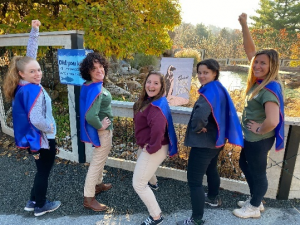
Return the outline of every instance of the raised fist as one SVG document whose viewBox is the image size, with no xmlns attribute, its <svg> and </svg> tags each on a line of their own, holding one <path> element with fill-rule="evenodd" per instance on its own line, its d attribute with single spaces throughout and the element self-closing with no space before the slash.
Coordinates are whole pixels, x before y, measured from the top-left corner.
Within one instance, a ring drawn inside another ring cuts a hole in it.
<svg viewBox="0 0 300 225">
<path fill-rule="evenodd" d="M 38 20 L 32 20 L 32 27 L 35 28 L 39 28 L 39 27 L 41 24 L 42 23 Z"/>
<path fill-rule="evenodd" d="M 246 13 L 242 13 L 239 17 L 238 19 L 240 23 L 242 26 L 247 24 L 247 14 Z"/>
</svg>

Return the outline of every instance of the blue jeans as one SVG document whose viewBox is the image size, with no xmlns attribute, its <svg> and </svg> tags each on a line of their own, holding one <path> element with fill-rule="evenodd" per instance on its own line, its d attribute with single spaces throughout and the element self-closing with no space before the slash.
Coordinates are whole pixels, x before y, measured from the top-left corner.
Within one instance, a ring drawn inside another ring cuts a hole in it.
<svg viewBox="0 0 300 225">
<path fill-rule="evenodd" d="M 202 148 L 192 147 L 190 153 L 188 161 L 187 175 L 188 183 L 190 190 L 191 201 L 192 207 L 192 218 L 197 220 L 202 219 L 204 211 L 205 199 L 205 194 L 202 183 L 204 174 L 208 175 L 207 176 L 208 190 L 208 194 L 209 198 L 215 198 L 219 194 L 220 180 L 217 168 L 217 162 L 219 153 L 222 148 L 216 149 Z"/>
<path fill-rule="evenodd" d="M 250 190 L 251 197 L 252 197 L 250 202 L 252 206 L 258 207 L 267 191 L 268 187 L 268 182 L 266 173 L 268 153 L 274 143 L 275 137 L 271 137 L 260 141 L 254 142 L 249 142 L 244 139 L 244 147 L 240 154 L 239 164 L 247 180 L 248 185 Z"/>
</svg>

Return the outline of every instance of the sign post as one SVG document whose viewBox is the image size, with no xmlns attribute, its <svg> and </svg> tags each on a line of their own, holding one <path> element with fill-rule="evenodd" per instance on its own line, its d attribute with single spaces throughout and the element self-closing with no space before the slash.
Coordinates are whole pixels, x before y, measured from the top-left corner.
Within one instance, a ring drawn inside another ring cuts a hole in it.
<svg viewBox="0 0 300 225">
<path fill-rule="evenodd" d="M 85 149 L 85 145 L 80 139 L 80 111 L 79 106 L 80 96 L 80 92 L 81 86 L 74 85 L 75 104 L 76 122 L 77 134 L 78 154 L 78 159 L 79 163 L 85 163 L 86 161 Z M 71 49 L 83 49 L 83 35 L 82 35 L 75 33 L 76 34 L 71 34 Z"/>
</svg>

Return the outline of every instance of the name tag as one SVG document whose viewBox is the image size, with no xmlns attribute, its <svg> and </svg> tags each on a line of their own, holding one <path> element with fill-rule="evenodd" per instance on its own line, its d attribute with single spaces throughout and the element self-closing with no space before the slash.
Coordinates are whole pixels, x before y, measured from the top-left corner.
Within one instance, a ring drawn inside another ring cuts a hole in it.
<svg viewBox="0 0 300 225">
<path fill-rule="evenodd" d="M 105 91 L 104 90 L 103 95 L 107 96 L 108 94 L 109 93 Z"/>
</svg>

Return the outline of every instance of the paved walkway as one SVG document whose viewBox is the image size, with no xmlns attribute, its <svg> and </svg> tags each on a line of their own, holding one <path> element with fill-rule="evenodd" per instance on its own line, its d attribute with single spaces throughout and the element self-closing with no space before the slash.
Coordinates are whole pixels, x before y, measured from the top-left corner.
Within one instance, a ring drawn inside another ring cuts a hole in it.
<svg viewBox="0 0 300 225">
<path fill-rule="evenodd" d="M 130 214 L 126 215 L 101 215 L 79 216 L 66 216 L 51 218 L 50 217 L 46 218 L 41 217 L 37 218 L 29 215 L 25 216 L 17 215 L 0 215 L 0 220 L 2 225 L 11 225 L 15 224 L 21 225 L 25 224 L 36 225 L 69 225 L 81 225 L 85 224 L 104 225 L 129 225 L 140 224 L 147 215 L 147 214 Z M 206 209 L 204 218 L 207 225 L 247 225 L 300 225 L 300 215 L 298 210 L 294 209 L 282 209 L 268 208 L 266 212 L 262 214 L 261 219 L 240 219 L 232 215 L 231 210 L 213 209 Z M 184 219 L 192 213 L 189 209 L 185 211 L 181 211 L 175 212 L 170 215 L 166 215 L 163 224 L 171 224 L 175 225 L 177 221 Z"/>
<path fill-rule="evenodd" d="M 0 225 L 28 224 L 32 225 L 49 224 L 53 225 L 110 224 L 118 224 L 123 225 L 140 224 L 148 215 L 147 209 L 136 194 L 132 186 L 132 172 L 127 171 L 114 168 L 106 167 L 106 175 L 104 179 L 105 182 L 110 182 L 114 185 L 112 189 L 97 196 L 97 200 L 109 206 L 109 210 L 104 213 L 99 213 L 83 208 L 83 187 L 86 174 L 88 168 L 87 165 L 74 163 L 58 159 L 51 173 L 47 198 L 50 200 L 59 200 L 63 203 L 60 208 L 54 212 L 46 214 L 40 217 L 34 217 L 32 212 L 27 212 L 23 210 L 26 202 L 28 200 L 35 173 L 35 167 L 33 157 L 29 155 L 24 151 L 21 152 L 9 149 L 8 147 L 3 148 L 3 140 L 0 140 L 0 169 L 1 173 L 0 188 Z M 242 224 L 257 225 L 255 224 L 289 225 L 300 224 L 300 200 L 290 200 L 282 201 L 270 199 L 264 199 L 266 210 L 260 219 L 240 219 L 233 216 L 232 211 L 236 206 L 237 201 L 246 199 L 248 197 L 242 194 L 225 190 L 220 190 L 220 195 L 223 201 L 222 207 L 215 209 L 208 206 L 205 210 L 204 218 L 207 224 L 218 224 L 223 225 Z M 191 215 L 191 209 L 188 186 L 186 182 L 177 181 L 172 179 L 158 178 L 160 189 L 155 194 L 163 212 L 165 219 L 163 224 L 174 224 L 179 220 L 183 220 Z"/>
</svg>

